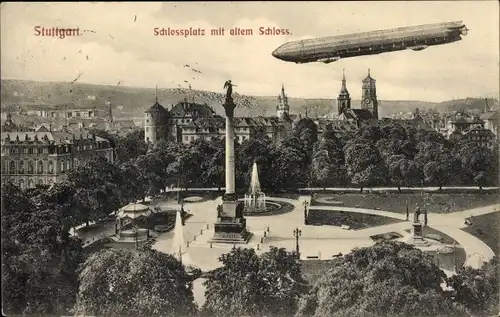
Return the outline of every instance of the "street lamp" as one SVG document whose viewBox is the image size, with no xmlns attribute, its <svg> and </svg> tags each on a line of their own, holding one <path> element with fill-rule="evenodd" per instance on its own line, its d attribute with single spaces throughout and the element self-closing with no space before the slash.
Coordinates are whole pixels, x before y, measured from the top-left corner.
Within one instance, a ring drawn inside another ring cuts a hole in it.
<svg viewBox="0 0 500 317">
<path fill-rule="evenodd" d="M 300 260 L 299 243 L 299 238 L 301 235 L 301 230 L 298 228 L 297 228 L 293 230 L 293 233 L 296 240 L 296 247 L 297 259 Z"/>
<path fill-rule="evenodd" d="M 308 221 L 307 218 L 307 208 L 309 205 L 309 203 L 306 199 L 303 203 L 304 209 L 304 222 L 306 226 Z"/>
</svg>

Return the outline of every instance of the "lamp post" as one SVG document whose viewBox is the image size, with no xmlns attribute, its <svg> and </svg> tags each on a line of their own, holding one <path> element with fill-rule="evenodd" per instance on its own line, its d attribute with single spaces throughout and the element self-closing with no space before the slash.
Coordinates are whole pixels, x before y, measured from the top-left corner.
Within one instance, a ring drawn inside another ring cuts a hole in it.
<svg viewBox="0 0 500 317">
<path fill-rule="evenodd" d="M 406 200 L 406 221 L 410 220 L 409 219 L 409 209 L 408 200 Z"/>
<path fill-rule="evenodd" d="M 182 225 L 185 225 L 185 218 L 184 203 L 184 199 L 182 199 L 181 202 L 181 215 Z"/>
<path fill-rule="evenodd" d="M 298 228 L 297 228 L 293 230 L 293 233 L 296 240 L 296 247 L 297 259 L 300 260 L 299 243 L 299 238 L 301 235 L 301 230 Z"/>
<path fill-rule="evenodd" d="M 137 251 L 138 247 L 138 239 L 137 234 L 138 236 L 138 231 L 137 224 L 134 224 L 134 228 L 133 233 L 134 231 L 135 244 L 135 248 Z"/>
<path fill-rule="evenodd" d="M 307 207 L 309 206 L 309 202 L 307 200 L 303 202 L 304 210 L 304 223 L 306 226 L 308 221 L 307 216 Z"/>
</svg>

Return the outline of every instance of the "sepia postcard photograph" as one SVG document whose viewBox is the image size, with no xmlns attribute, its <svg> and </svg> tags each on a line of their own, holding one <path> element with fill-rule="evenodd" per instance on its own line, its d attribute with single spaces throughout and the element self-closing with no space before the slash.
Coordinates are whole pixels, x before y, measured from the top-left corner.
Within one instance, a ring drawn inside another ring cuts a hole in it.
<svg viewBox="0 0 500 317">
<path fill-rule="evenodd" d="M 500 2 L 480 1 L 231 1 L 109 2 L 4 2 L 0 4 L 1 61 L 1 306 L 3 316 L 106 317 L 500 317 L 500 135 Z"/>
</svg>

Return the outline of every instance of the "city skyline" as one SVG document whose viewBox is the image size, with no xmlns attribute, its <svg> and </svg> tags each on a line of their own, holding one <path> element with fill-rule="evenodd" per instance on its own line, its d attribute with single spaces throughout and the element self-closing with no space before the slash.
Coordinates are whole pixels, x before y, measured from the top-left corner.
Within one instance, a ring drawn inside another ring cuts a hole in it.
<svg viewBox="0 0 500 317">
<path fill-rule="evenodd" d="M 361 99 L 361 80 L 366 77 L 369 68 L 376 81 L 379 100 L 418 100 L 435 102 L 468 97 L 497 97 L 499 92 L 498 53 L 498 4 L 492 1 L 472 2 L 460 2 L 322 3 L 146 3 L 136 4 L 124 3 L 28 4 L 14 3 L 2 4 L 2 43 L 5 43 L 1 62 L 3 79 L 71 82 L 80 74 L 79 83 L 110 85 L 150 88 L 188 88 L 218 92 L 222 92 L 222 83 L 229 78 L 238 86 L 235 90 L 238 94 L 261 96 L 276 96 L 283 82 L 289 97 L 335 99 L 341 87 L 342 69 L 346 70 L 347 86 L 353 99 Z M 460 42 L 429 48 L 420 52 L 406 51 L 347 59 L 328 64 L 294 65 L 274 59 L 270 52 L 283 43 L 299 39 L 335 35 L 412 25 L 461 20 L 471 31 Z M 228 31 L 231 27 L 253 28 L 254 36 L 154 36 L 154 28 L 177 29 L 191 28 L 214 29 L 223 26 Z M 81 36 L 62 39 L 35 36 L 34 26 L 79 28 L 87 31 Z M 290 30 L 292 34 L 283 36 L 260 36 L 257 31 L 260 26 Z"/>
</svg>

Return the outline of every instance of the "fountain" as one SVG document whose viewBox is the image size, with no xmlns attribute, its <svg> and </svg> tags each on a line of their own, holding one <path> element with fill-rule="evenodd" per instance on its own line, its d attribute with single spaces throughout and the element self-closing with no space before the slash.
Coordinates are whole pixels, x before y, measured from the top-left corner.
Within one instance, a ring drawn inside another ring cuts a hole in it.
<svg viewBox="0 0 500 317">
<path fill-rule="evenodd" d="M 181 212 L 182 211 L 178 210 L 176 216 L 176 221 L 174 230 L 174 234 L 171 254 L 182 263 L 189 262 L 189 258 L 187 252 L 187 246 L 184 241 L 184 237 L 182 219 Z"/>
<path fill-rule="evenodd" d="M 244 203 L 245 213 L 261 212 L 266 210 L 266 199 L 265 195 L 261 190 L 258 173 L 257 164 L 254 162 L 252 170 L 251 181 L 250 187 L 248 193 L 245 194 Z"/>
</svg>

